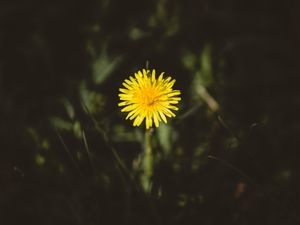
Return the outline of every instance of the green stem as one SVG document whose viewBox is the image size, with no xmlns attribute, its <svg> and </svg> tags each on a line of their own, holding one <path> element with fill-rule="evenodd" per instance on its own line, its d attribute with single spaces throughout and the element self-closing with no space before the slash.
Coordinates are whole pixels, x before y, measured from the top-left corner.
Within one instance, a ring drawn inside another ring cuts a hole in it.
<svg viewBox="0 0 300 225">
<path fill-rule="evenodd" d="M 150 192 L 151 186 L 151 180 L 153 172 L 153 160 L 152 147 L 151 138 L 152 136 L 151 129 L 146 129 L 145 136 L 145 145 L 143 161 L 143 173 L 141 178 L 142 184 L 143 187 L 146 192 Z"/>
</svg>

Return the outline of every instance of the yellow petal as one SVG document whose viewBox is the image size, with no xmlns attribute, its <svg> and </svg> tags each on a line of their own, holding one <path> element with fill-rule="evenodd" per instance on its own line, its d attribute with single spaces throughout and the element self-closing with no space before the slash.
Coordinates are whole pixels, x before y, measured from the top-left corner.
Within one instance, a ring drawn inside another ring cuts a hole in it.
<svg viewBox="0 0 300 225">
<path fill-rule="evenodd" d="M 163 112 L 159 111 L 158 111 L 160 116 L 165 123 L 167 123 L 167 120 Z"/>
<path fill-rule="evenodd" d="M 181 100 L 181 97 L 174 97 L 170 98 L 170 100 L 179 101 Z"/>
<path fill-rule="evenodd" d="M 138 84 L 135 78 L 131 76 L 129 77 L 134 86 L 138 86 Z"/>
<path fill-rule="evenodd" d="M 119 88 L 119 91 L 125 94 L 130 93 L 130 91 L 126 89 L 122 88 Z"/>
<path fill-rule="evenodd" d="M 132 86 L 133 84 L 133 82 L 127 79 L 126 78 L 124 82 L 128 83 L 127 84 Z"/>
<path fill-rule="evenodd" d="M 170 93 L 166 95 L 169 97 L 176 96 L 176 95 L 180 95 L 181 94 L 179 90 L 175 90 Z"/>
<path fill-rule="evenodd" d="M 175 114 L 167 108 L 162 108 L 163 113 L 167 116 L 170 117 L 175 117 Z"/>
<path fill-rule="evenodd" d="M 162 81 L 164 72 L 162 72 L 159 77 L 158 80 L 158 82 L 161 82 Z"/>
<path fill-rule="evenodd" d="M 173 80 L 166 85 L 166 88 L 172 88 L 176 81 L 175 79 Z"/>
<path fill-rule="evenodd" d="M 137 108 L 138 106 L 135 104 L 127 106 L 120 111 L 122 112 L 128 112 L 133 110 Z"/>
<path fill-rule="evenodd" d="M 167 77 L 164 81 L 165 84 L 169 83 L 169 82 L 172 78 L 171 77 Z"/>
<path fill-rule="evenodd" d="M 122 83 L 124 87 L 125 87 L 129 90 L 132 90 L 134 88 L 130 86 L 126 83 L 124 82 Z"/>
<path fill-rule="evenodd" d="M 130 102 L 126 101 L 118 103 L 118 106 L 123 106 L 131 104 Z"/>
<path fill-rule="evenodd" d="M 172 105 L 168 105 L 167 108 L 174 110 L 178 110 L 178 108 Z"/>
<path fill-rule="evenodd" d="M 155 126 L 158 127 L 159 127 L 159 123 L 158 118 L 156 113 L 154 111 L 153 116 L 153 118 Z"/>
<path fill-rule="evenodd" d="M 133 125 L 136 126 L 140 126 L 143 121 L 145 117 L 144 115 L 140 115 L 142 116 L 138 116 L 135 120 Z"/>
<path fill-rule="evenodd" d="M 140 114 L 140 108 L 136 108 L 138 109 L 134 111 L 131 115 L 129 119 L 132 120 Z M 128 115 L 127 118 L 129 115 L 128 113 Z"/>
<path fill-rule="evenodd" d="M 150 120 L 148 116 L 146 116 L 146 129 L 149 129 L 150 127 Z"/>
<path fill-rule="evenodd" d="M 152 81 L 151 79 L 152 83 L 155 83 L 156 80 L 155 79 L 156 72 L 154 68 L 152 71 Z"/>
</svg>

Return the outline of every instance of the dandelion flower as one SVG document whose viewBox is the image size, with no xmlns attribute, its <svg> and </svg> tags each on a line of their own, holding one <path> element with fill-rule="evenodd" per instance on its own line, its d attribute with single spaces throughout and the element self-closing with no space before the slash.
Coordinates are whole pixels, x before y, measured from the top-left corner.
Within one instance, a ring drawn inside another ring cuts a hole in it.
<svg viewBox="0 0 300 225">
<path fill-rule="evenodd" d="M 133 120 L 133 126 L 140 126 L 145 118 L 146 129 L 149 129 L 154 124 L 157 128 L 162 120 L 167 124 L 167 117 L 175 117 L 175 114 L 170 110 L 179 110 L 175 105 L 181 100 L 179 90 L 173 90 L 172 88 L 175 82 L 171 77 L 163 78 L 164 73 L 161 73 L 157 79 L 156 76 L 156 70 L 151 70 L 153 71 L 143 69 L 134 74 L 134 77 L 131 76 L 122 83 L 124 87 L 119 89 L 120 93 L 119 96 L 121 102 L 117 105 L 124 108 L 120 111 L 129 113 L 126 118 L 127 119 Z"/>
</svg>

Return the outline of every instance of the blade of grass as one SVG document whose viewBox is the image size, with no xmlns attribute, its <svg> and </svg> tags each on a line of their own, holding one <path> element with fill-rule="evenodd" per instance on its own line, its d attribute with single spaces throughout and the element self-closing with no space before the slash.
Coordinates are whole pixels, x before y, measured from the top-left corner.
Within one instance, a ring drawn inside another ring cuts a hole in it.
<svg viewBox="0 0 300 225">
<path fill-rule="evenodd" d="M 128 169 L 125 164 L 120 157 L 116 150 L 112 145 L 106 133 L 99 123 L 95 118 L 89 111 L 83 99 L 81 99 L 81 104 L 84 110 L 89 117 L 92 121 L 96 129 L 103 139 L 111 151 L 115 159 L 118 164 L 121 171 L 125 172 L 129 178 L 133 179 L 133 176 Z"/>
<path fill-rule="evenodd" d="M 93 168 L 94 173 L 96 172 L 96 168 L 93 161 L 91 152 L 87 142 L 86 136 L 84 131 L 82 128 L 82 137 L 85 147 L 89 160 L 90 163 L 92 168 Z"/>
<path fill-rule="evenodd" d="M 57 134 L 58 138 L 60 141 L 64 149 L 72 162 L 75 167 L 78 171 L 81 176 L 83 175 L 81 170 L 78 164 L 72 155 L 69 149 L 66 144 L 61 135 L 55 127 L 56 136 Z"/>
</svg>

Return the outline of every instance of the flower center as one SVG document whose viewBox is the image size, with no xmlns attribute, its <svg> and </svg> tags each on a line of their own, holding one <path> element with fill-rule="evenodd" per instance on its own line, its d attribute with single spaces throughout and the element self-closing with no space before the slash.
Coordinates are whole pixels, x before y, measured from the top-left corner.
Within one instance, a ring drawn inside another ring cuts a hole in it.
<svg viewBox="0 0 300 225">
<path fill-rule="evenodd" d="M 149 107 L 153 106 L 154 105 L 156 101 L 156 97 L 154 96 L 156 96 L 155 92 L 152 88 L 148 88 L 146 89 L 141 92 L 139 97 L 140 101 L 144 106 Z"/>
</svg>

